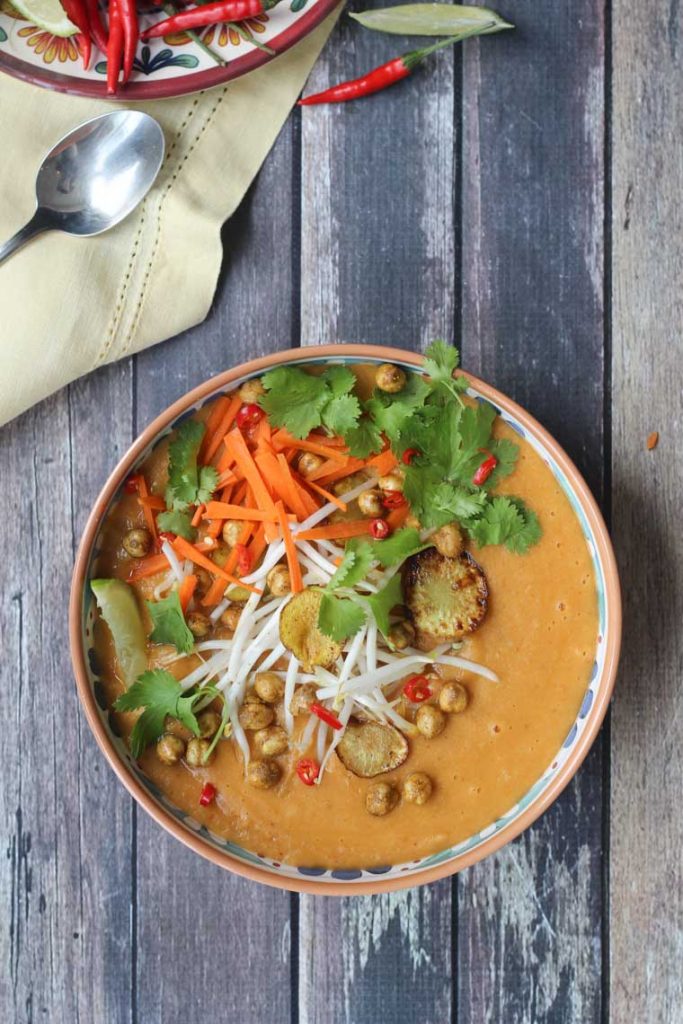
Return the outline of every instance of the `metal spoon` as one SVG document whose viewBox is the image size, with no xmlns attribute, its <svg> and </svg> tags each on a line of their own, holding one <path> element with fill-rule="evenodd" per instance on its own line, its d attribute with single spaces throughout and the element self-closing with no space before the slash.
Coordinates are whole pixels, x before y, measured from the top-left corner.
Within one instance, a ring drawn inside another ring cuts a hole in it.
<svg viewBox="0 0 683 1024">
<path fill-rule="evenodd" d="M 77 236 L 92 236 L 108 230 L 127 217 L 148 192 L 158 173 L 164 156 L 165 142 L 159 124 L 147 114 L 132 110 L 118 110 L 86 121 L 60 140 L 44 160 L 36 180 L 37 209 L 31 220 L 0 248 L 0 263 L 34 236 L 47 230 L 57 230 Z"/>
</svg>

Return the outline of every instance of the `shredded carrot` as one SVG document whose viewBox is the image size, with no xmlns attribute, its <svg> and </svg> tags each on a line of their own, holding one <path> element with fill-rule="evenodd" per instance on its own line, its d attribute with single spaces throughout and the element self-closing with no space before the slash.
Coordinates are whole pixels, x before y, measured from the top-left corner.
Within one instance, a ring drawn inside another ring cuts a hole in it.
<svg viewBox="0 0 683 1024">
<path fill-rule="evenodd" d="M 251 488 L 254 496 L 255 504 L 264 511 L 273 513 L 275 509 L 273 500 L 262 478 L 257 465 L 245 442 L 243 437 L 239 430 L 232 430 L 224 439 L 226 449 L 232 456 L 237 466 Z M 277 530 L 273 524 L 269 523 L 265 527 L 266 538 L 270 541 L 275 540 L 277 536 Z"/>
<path fill-rule="evenodd" d="M 397 460 L 391 449 L 387 450 L 371 458 L 367 462 L 367 468 L 372 469 L 376 472 L 378 476 L 383 476 L 389 473 L 397 464 Z"/>
<path fill-rule="evenodd" d="M 370 519 L 363 519 L 332 524 L 301 531 L 296 534 L 297 540 L 319 540 L 326 539 L 330 540 L 345 539 L 366 534 L 370 532 Z"/>
<path fill-rule="evenodd" d="M 153 495 L 147 495 L 145 496 L 139 495 L 139 501 L 144 508 L 157 511 L 162 511 L 166 509 L 166 504 L 163 498 Z"/>
<path fill-rule="evenodd" d="M 198 526 L 203 517 L 205 506 L 204 504 L 200 504 L 195 511 L 195 512 L 191 521 L 191 525 L 194 527 Z"/>
<path fill-rule="evenodd" d="M 259 421 L 252 437 L 258 449 L 269 449 L 271 445 L 272 435 L 270 424 L 266 416 L 263 416 Z"/>
<path fill-rule="evenodd" d="M 281 452 L 276 457 L 281 477 L 284 487 L 286 493 L 281 496 L 291 510 L 301 522 L 310 514 L 309 510 L 303 499 L 292 473 L 290 466 L 286 458 Z"/>
<path fill-rule="evenodd" d="M 306 451 L 321 455 L 338 463 L 344 464 L 347 460 L 348 456 L 335 450 L 335 449 L 318 443 L 294 438 L 288 431 L 281 429 L 274 435 L 272 439 L 274 447 L 279 450 L 286 448 L 292 447 L 299 450 Z"/>
<path fill-rule="evenodd" d="M 178 593 L 181 606 L 184 614 L 186 612 L 195 590 L 198 583 L 198 577 L 194 574 L 187 574 L 183 579 L 178 589 Z"/>
<path fill-rule="evenodd" d="M 304 486 L 300 478 L 296 474 L 292 474 L 296 486 L 301 497 L 302 502 L 306 508 L 306 513 L 307 517 L 318 510 L 321 504 L 315 499 Z"/>
<path fill-rule="evenodd" d="M 206 530 L 207 535 L 212 538 L 217 539 L 221 533 L 223 528 L 223 520 L 219 519 L 215 519 L 210 522 Z"/>
<path fill-rule="evenodd" d="M 247 520 L 261 522 L 277 522 L 277 516 L 272 516 L 268 513 L 258 509 L 245 507 L 238 505 L 215 501 L 207 503 L 205 517 L 203 518 L 214 519 L 220 519 Z"/>
<path fill-rule="evenodd" d="M 255 528 L 254 522 L 245 522 L 242 528 L 237 544 L 244 546 L 247 544 Z M 239 550 L 236 544 L 232 549 L 225 564 L 225 570 L 228 572 L 233 572 L 237 565 L 239 554 Z"/>
<path fill-rule="evenodd" d="M 292 592 L 296 594 L 303 590 L 303 585 L 301 571 L 297 556 L 296 549 L 285 511 L 282 501 L 277 501 L 276 507 L 285 547 L 290 577 Z"/>
<path fill-rule="evenodd" d="M 312 481 L 308 479 L 306 482 L 307 486 L 311 487 L 316 493 L 325 498 L 326 502 L 330 502 L 337 506 L 342 511 L 347 512 L 347 504 L 331 492 L 326 490 Z"/>
<path fill-rule="evenodd" d="M 168 560 L 164 554 L 158 554 L 156 555 L 151 555 L 145 558 L 137 560 L 131 569 L 127 578 L 129 582 L 134 581 L 169 570 L 169 564 Z"/>
<path fill-rule="evenodd" d="M 226 395 L 220 395 L 213 403 L 210 411 L 205 423 L 205 432 L 198 453 L 198 461 L 203 464 L 206 460 L 205 455 L 209 442 L 215 433 L 217 427 L 230 403 L 230 398 Z"/>
<path fill-rule="evenodd" d="M 233 425 L 237 413 L 243 401 L 236 394 L 230 401 L 224 413 L 207 444 L 204 459 L 208 464 L 215 455 L 218 450 L 225 435 Z"/>
<path fill-rule="evenodd" d="M 261 593 L 263 592 L 247 584 L 242 584 L 238 579 L 209 559 L 194 545 L 178 535 L 173 543 L 174 550 L 184 558 L 188 558 L 197 565 L 204 568 L 216 576 L 236 585 L 243 586 L 255 593 Z"/>
<path fill-rule="evenodd" d="M 336 481 L 344 478 L 358 471 L 366 468 L 366 463 L 362 460 L 349 458 L 346 466 L 340 468 L 321 476 L 316 473 L 312 474 L 309 479 L 314 478 L 320 485 L 325 486 Z"/>
<path fill-rule="evenodd" d="M 409 514 L 409 506 L 407 503 L 390 511 L 386 517 L 386 521 L 390 527 L 392 532 L 402 526 Z"/>
<path fill-rule="evenodd" d="M 203 607 L 208 607 L 217 605 L 221 600 L 228 585 L 227 581 L 217 577 L 211 584 L 204 597 L 201 602 Z"/>
<path fill-rule="evenodd" d="M 147 527 L 152 536 L 156 547 L 158 541 L 158 536 L 154 514 L 151 508 L 143 503 L 142 506 Z M 141 473 L 138 478 L 138 494 L 141 500 L 151 497 L 144 477 Z"/>
<path fill-rule="evenodd" d="M 347 448 L 347 443 L 342 436 L 328 436 L 313 432 L 308 435 L 306 440 L 309 442 L 316 442 L 325 445 L 326 447 L 341 448 Z"/>
<path fill-rule="evenodd" d="M 324 461 L 318 468 L 310 473 L 307 477 L 308 480 L 318 480 L 330 474 L 337 473 L 339 470 L 339 464 L 334 460 L 329 459 Z"/>
<path fill-rule="evenodd" d="M 248 547 L 248 549 L 251 559 L 251 564 L 255 567 L 266 550 L 267 544 L 265 537 L 265 531 L 263 525 L 258 526 Z"/>
</svg>

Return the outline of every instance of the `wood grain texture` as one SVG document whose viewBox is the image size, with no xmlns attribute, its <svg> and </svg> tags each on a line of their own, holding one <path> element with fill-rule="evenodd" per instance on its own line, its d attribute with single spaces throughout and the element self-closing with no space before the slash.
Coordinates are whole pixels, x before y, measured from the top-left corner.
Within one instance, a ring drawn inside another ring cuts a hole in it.
<svg viewBox="0 0 683 1024">
<path fill-rule="evenodd" d="M 613 274 L 613 529 L 622 578 L 625 613 L 624 646 L 613 714 L 611 908 L 611 1012 L 613 1021 L 628 1019 L 650 1024 L 683 1022 L 683 857 L 683 818 L 679 810 L 683 783 L 682 594 L 683 548 L 678 520 L 683 499 L 680 453 L 683 444 L 682 299 L 683 264 L 681 196 L 683 192 L 683 13 L 678 2 L 648 6 L 648 14 L 634 31 L 632 8 L 618 0 L 613 10 L 613 205 L 612 210 Z M 646 450 L 646 437 L 659 430 L 659 446 Z"/>
<path fill-rule="evenodd" d="M 137 816 L 136 1004 L 134 1020 L 150 1024 L 201 1019 L 259 1024 L 268 1021 L 284 1022 L 290 1019 L 290 896 L 240 879 L 196 857 L 141 812 Z M 291 123 L 283 132 L 262 173 L 238 212 L 223 232 L 228 255 L 212 316 L 200 327 L 137 357 L 137 417 L 141 427 L 173 400 L 209 376 L 245 360 L 289 345 L 292 331 L 292 264 L 291 257 L 292 193 L 278 184 L 292 178 L 293 145 Z"/>
<path fill-rule="evenodd" d="M 302 145 L 302 217 L 301 336 L 303 344 L 350 341 L 378 342 L 418 349 L 438 335 L 452 341 L 455 312 L 455 237 L 456 133 L 454 122 L 454 55 L 445 53 L 423 75 L 363 104 L 305 109 L 303 116 Z M 452 1004 L 452 882 L 448 881 L 426 888 L 382 897 L 335 900 L 302 896 L 299 923 L 299 1019 L 302 1024 L 321 1024 L 331 1020 L 350 1024 L 394 1020 L 407 1024 L 439 1024 L 450 1019 Z M 396 53 L 398 40 L 363 32 L 343 18 L 307 86 L 311 92 L 370 68 Z"/>
<path fill-rule="evenodd" d="M 463 364 L 512 396 L 540 419 L 570 451 L 599 497 L 602 493 L 604 346 L 603 309 L 604 4 L 589 0 L 563 5 L 519 0 L 505 12 L 517 26 L 515 33 L 466 44 L 463 87 Z M 601 1014 L 602 832 L 602 745 L 601 740 L 563 797 L 526 835 L 496 856 L 462 874 L 458 881 L 458 1021 L 526 1024 L 598 1022 Z"/>
</svg>

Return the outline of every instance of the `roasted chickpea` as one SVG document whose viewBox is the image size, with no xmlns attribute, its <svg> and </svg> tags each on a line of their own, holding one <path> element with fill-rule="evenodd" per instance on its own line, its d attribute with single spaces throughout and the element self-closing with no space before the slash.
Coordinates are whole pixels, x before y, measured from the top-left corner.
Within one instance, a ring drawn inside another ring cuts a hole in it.
<svg viewBox="0 0 683 1024">
<path fill-rule="evenodd" d="M 210 763 L 213 760 L 214 754 L 213 750 L 209 756 L 210 743 L 207 739 L 194 737 L 188 742 L 186 750 L 185 759 L 188 765 L 195 767 L 200 767 Z"/>
<path fill-rule="evenodd" d="M 414 626 L 407 619 L 394 624 L 390 628 L 388 638 L 396 649 L 401 650 L 412 644 L 415 639 L 416 633 Z"/>
<path fill-rule="evenodd" d="M 449 713 L 461 713 L 466 709 L 469 699 L 467 690 L 461 683 L 449 681 L 443 686 L 439 695 L 439 705 L 442 711 Z"/>
<path fill-rule="evenodd" d="M 243 524 L 238 521 L 232 520 L 226 520 L 223 526 L 222 535 L 224 541 L 231 549 L 238 543 L 242 532 Z"/>
<path fill-rule="evenodd" d="M 291 591 L 291 579 L 289 571 L 285 565 L 278 564 L 267 574 L 266 581 L 268 588 L 273 596 L 284 596 Z"/>
<path fill-rule="evenodd" d="M 377 387 L 381 390 L 388 393 L 396 393 L 402 390 L 406 383 L 406 376 L 404 371 L 399 367 L 394 364 L 386 363 L 379 366 L 375 374 L 375 382 Z"/>
<path fill-rule="evenodd" d="M 203 595 L 208 590 L 212 583 L 212 576 L 204 567 L 194 567 L 193 572 L 197 578 L 197 584 L 196 593 L 199 595 Z"/>
<path fill-rule="evenodd" d="M 297 687 L 294 693 L 290 706 L 291 715 L 297 715 L 309 712 L 311 704 L 315 702 L 316 698 L 317 687 L 311 683 L 306 683 Z"/>
<path fill-rule="evenodd" d="M 356 473 L 342 479 L 333 484 L 332 490 L 335 495 L 340 496 L 344 495 L 358 486 L 368 481 L 368 476 L 364 473 Z"/>
<path fill-rule="evenodd" d="M 243 403 L 248 404 L 258 404 L 258 401 L 265 392 L 265 390 L 259 378 L 244 382 L 238 390 L 238 394 Z"/>
<path fill-rule="evenodd" d="M 440 554 L 445 557 L 451 558 L 455 558 L 460 555 L 463 549 L 463 537 L 461 531 L 456 523 L 450 523 L 444 525 L 434 532 L 430 539 Z"/>
<path fill-rule="evenodd" d="M 444 713 L 440 708 L 430 704 L 424 704 L 418 709 L 415 719 L 415 723 L 420 733 L 427 738 L 434 738 L 443 732 L 446 722 L 446 717 Z"/>
<path fill-rule="evenodd" d="M 271 757 L 281 755 L 287 751 L 289 744 L 288 736 L 284 728 L 278 725 L 274 725 L 257 731 L 254 738 L 264 756 Z"/>
<path fill-rule="evenodd" d="M 404 483 L 404 476 L 400 470 L 396 469 L 390 473 L 378 479 L 378 485 L 381 491 L 403 492 Z"/>
<path fill-rule="evenodd" d="M 172 765 L 178 762 L 185 752 L 185 742 L 177 736 L 166 732 L 158 741 L 155 748 L 157 757 L 161 762 L 168 765 Z"/>
<path fill-rule="evenodd" d="M 259 700 L 258 702 L 251 701 L 243 703 L 239 711 L 239 722 L 245 730 L 254 731 L 264 729 L 272 724 L 274 717 L 274 712 L 271 706 L 265 704 Z"/>
<path fill-rule="evenodd" d="M 123 546 L 128 555 L 134 558 L 140 558 L 144 557 L 149 553 L 151 546 L 151 535 L 147 529 L 141 528 L 129 530 L 123 538 Z"/>
<path fill-rule="evenodd" d="M 317 471 L 325 460 L 320 456 L 312 452 L 303 452 L 299 458 L 297 464 L 297 469 L 302 476 L 307 477 Z"/>
<path fill-rule="evenodd" d="M 397 804 L 399 797 L 397 790 L 390 784 L 385 782 L 379 782 L 371 785 L 366 792 L 365 804 L 367 812 L 374 816 L 383 816 L 389 813 Z"/>
<path fill-rule="evenodd" d="M 164 732 L 179 738 L 185 742 L 189 741 L 192 737 L 192 732 L 180 720 L 167 714 L 164 721 Z"/>
<path fill-rule="evenodd" d="M 273 787 L 278 781 L 280 777 L 280 768 L 276 762 L 268 760 L 252 760 L 247 769 L 247 780 L 249 784 L 255 788 L 262 789 L 267 789 Z"/>
<path fill-rule="evenodd" d="M 186 623 L 195 638 L 200 639 L 204 638 L 210 633 L 212 626 L 211 619 L 200 611 L 189 611 L 186 616 Z"/>
<path fill-rule="evenodd" d="M 221 624 L 233 631 L 236 629 L 242 612 L 241 608 L 231 604 L 222 614 L 220 618 Z"/>
<path fill-rule="evenodd" d="M 360 510 L 365 516 L 376 517 L 381 516 L 385 510 L 382 504 L 380 491 L 376 489 L 372 489 L 361 493 L 358 497 L 358 505 Z"/>
<path fill-rule="evenodd" d="M 255 692 L 262 701 L 268 704 L 272 704 L 282 699 L 284 692 L 284 682 L 275 672 L 271 671 L 257 673 L 255 678 L 254 687 Z"/>
<path fill-rule="evenodd" d="M 433 787 L 430 777 L 425 772 L 413 772 L 404 781 L 402 790 L 403 798 L 408 802 L 423 806 L 431 796 Z"/>
<path fill-rule="evenodd" d="M 218 731 L 221 728 L 222 722 L 221 716 L 215 711 L 208 709 L 197 715 L 197 720 L 202 738 L 212 738 Z"/>
</svg>

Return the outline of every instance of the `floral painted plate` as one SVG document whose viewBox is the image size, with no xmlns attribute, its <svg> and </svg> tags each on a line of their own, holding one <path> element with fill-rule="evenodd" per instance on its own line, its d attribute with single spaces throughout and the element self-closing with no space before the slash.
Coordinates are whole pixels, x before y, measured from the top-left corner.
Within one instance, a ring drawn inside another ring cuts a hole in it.
<svg viewBox="0 0 683 1024">
<path fill-rule="evenodd" d="M 227 63 L 218 65 L 184 33 L 174 34 L 139 45 L 131 80 L 117 98 L 121 100 L 151 100 L 185 95 L 226 82 L 266 63 L 310 33 L 337 4 L 339 0 L 283 0 L 275 8 L 240 24 L 239 30 L 225 23 L 199 30 L 200 39 Z M 25 20 L 6 0 L 0 0 L 0 70 L 20 79 L 58 91 L 92 97 L 106 98 L 106 58 L 97 50 L 88 70 L 84 70 L 74 39 L 56 37 Z M 167 16 L 161 9 L 149 7 L 149 13 L 141 13 L 142 28 Z M 273 54 L 261 49 L 265 45 Z"/>
</svg>

